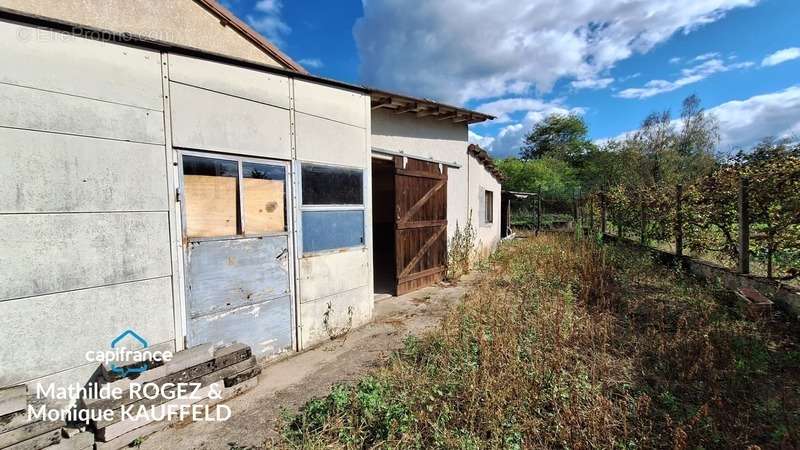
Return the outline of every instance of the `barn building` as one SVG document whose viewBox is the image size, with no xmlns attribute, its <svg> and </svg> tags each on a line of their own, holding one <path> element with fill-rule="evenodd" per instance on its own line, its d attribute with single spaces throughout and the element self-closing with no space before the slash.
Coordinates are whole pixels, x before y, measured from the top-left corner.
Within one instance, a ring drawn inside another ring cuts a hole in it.
<svg viewBox="0 0 800 450">
<path fill-rule="evenodd" d="M 468 124 L 493 119 L 488 115 L 430 101 L 313 76 L 213 0 L 107 0 L 102 7 L 86 0 L 0 0 L 0 306 L 0 387 L 22 384 L 87 382 L 98 367 L 84 357 L 88 350 L 104 350 L 122 330 L 134 330 L 154 348 L 178 350 L 204 343 L 246 342 L 263 361 L 307 348 L 371 320 L 376 294 L 400 295 L 431 284 L 443 278 L 449 237 L 470 222 L 476 230 L 481 253 L 491 252 L 500 239 L 500 177 L 485 152 L 467 144 Z"/>
</svg>

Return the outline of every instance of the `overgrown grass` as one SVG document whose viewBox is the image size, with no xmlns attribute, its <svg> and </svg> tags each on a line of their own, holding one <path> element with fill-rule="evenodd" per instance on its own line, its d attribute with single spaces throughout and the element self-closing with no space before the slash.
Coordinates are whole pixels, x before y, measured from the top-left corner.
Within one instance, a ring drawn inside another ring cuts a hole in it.
<svg viewBox="0 0 800 450">
<path fill-rule="evenodd" d="M 545 235 L 504 247 L 494 255 L 480 284 L 447 317 L 435 332 L 422 338 L 409 338 L 388 365 L 353 385 L 336 385 L 328 396 L 310 402 L 284 424 L 285 446 L 302 448 L 745 448 L 754 444 L 766 448 L 796 448 L 800 446 L 800 354 L 797 325 L 779 318 L 767 324 L 748 321 L 734 308 L 730 295 L 657 265 L 646 256 L 616 246 L 602 247 L 588 240 L 577 241 L 567 236 Z"/>
</svg>

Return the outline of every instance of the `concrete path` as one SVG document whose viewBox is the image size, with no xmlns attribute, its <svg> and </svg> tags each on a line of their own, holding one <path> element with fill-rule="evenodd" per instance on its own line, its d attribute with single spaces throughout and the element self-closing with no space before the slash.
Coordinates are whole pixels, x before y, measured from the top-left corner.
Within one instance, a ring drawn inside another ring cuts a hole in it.
<svg viewBox="0 0 800 450">
<path fill-rule="evenodd" d="M 404 338 L 411 334 L 419 335 L 438 323 L 450 306 L 460 300 L 476 279 L 476 274 L 465 276 L 457 285 L 429 287 L 404 296 L 379 300 L 375 306 L 375 316 L 372 322 L 341 337 L 304 352 L 267 366 L 260 376 L 258 386 L 242 395 L 225 403 L 231 407 L 232 416 L 227 422 L 201 422 L 175 426 L 150 436 L 141 445 L 141 449 L 203 449 L 270 448 L 272 442 L 280 442 L 277 427 L 282 410 L 295 411 L 308 400 L 327 394 L 332 384 L 356 380 L 373 368 L 381 364 L 392 351 L 401 347 Z"/>
</svg>

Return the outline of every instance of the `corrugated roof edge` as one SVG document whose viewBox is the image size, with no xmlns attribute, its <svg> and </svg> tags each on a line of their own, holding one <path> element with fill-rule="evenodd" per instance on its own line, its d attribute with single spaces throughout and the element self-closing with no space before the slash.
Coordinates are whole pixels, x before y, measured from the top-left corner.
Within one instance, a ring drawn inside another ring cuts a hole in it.
<svg viewBox="0 0 800 450">
<path fill-rule="evenodd" d="M 499 169 L 495 165 L 492 158 L 489 156 L 488 152 L 476 144 L 469 144 L 467 149 L 468 153 L 481 163 L 500 184 L 505 180 L 505 177 Z"/>
<path fill-rule="evenodd" d="M 69 33 L 91 39 L 114 42 L 122 44 L 175 53 L 273 73 L 360 92 L 372 95 L 385 95 L 409 100 L 413 102 L 426 103 L 455 111 L 457 113 L 470 114 L 480 121 L 493 119 L 496 117 L 430 100 L 391 92 L 374 88 L 310 74 L 305 72 L 267 65 L 205 50 L 185 46 L 127 33 L 120 33 L 57 19 L 35 15 L 0 6 L 0 19 L 12 22 Z"/>
</svg>

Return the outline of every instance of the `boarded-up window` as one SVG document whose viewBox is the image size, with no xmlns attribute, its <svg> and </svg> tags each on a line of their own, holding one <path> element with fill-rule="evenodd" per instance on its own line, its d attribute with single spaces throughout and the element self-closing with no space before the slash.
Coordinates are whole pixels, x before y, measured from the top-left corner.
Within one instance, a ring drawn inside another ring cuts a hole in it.
<svg viewBox="0 0 800 450">
<path fill-rule="evenodd" d="M 183 156 L 183 163 L 186 223 L 187 236 L 192 237 L 215 237 L 236 235 L 238 231 L 238 165 L 235 161 L 189 156 Z"/>
<path fill-rule="evenodd" d="M 245 234 L 260 234 L 286 231 L 285 184 L 285 167 L 243 162 L 242 166 L 243 174 L 243 218 Z"/>
<path fill-rule="evenodd" d="M 302 199 L 304 205 L 363 205 L 363 172 L 360 170 L 309 164 L 303 164 L 301 173 L 302 181 Z"/>
</svg>

